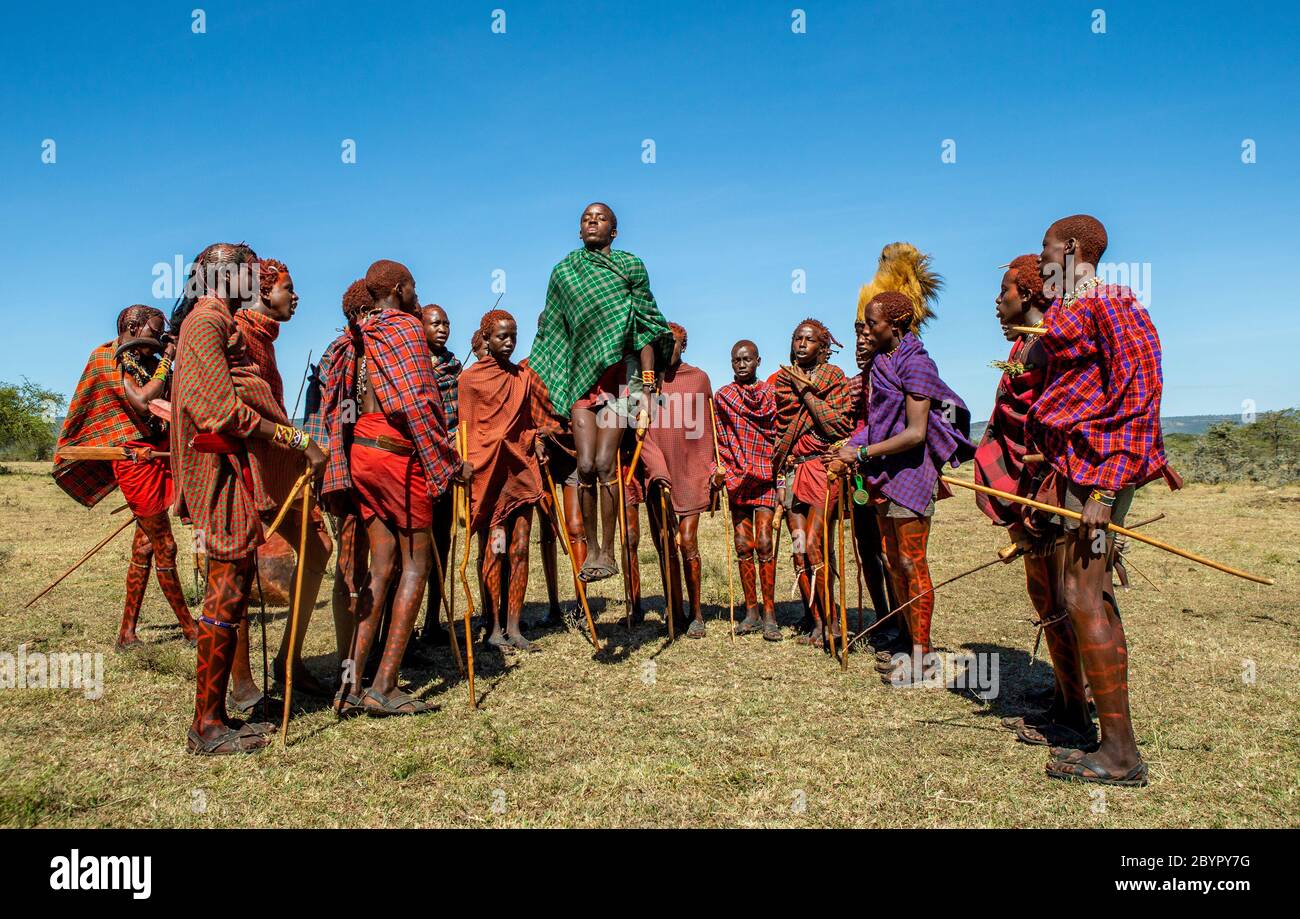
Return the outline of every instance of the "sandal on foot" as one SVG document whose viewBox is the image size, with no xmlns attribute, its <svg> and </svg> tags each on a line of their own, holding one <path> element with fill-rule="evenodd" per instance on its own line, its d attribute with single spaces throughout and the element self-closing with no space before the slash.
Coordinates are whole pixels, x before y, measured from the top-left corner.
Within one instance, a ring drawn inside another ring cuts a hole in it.
<svg viewBox="0 0 1300 919">
<path fill-rule="evenodd" d="M 405 716 L 422 714 L 432 710 L 432 706 L 417 699 L 406 693 L 398 692 L 391 696 L 385 696 L 370 687 L 363 691 L 361 707 L 369 717 Z M 373 706 L 365 704 L 366 699 L 377 704 Z"/>
<path fill-rule="evenodd" d="M 779 624 L 775 623 L 767 623 L 763 625 L 762 633 L 764 639 L 771 642 L 779 642 L 783 641 L 783 635 Z"/>
<path fill-rule="evenodd" d="M 1029 723 L 1022 720 L 1019 726 L 1012 729 L 1020 742 L 1030 745 L 1075 749 L 1084 749 L 1095 745 L 1097 741 L 1095 728 L 1088 732 L 1082 733 L 1068 726 L 1054 722 L 1046 722 L 1038 724 Z"/>
<path fill-rule="evenodd" d="M 362 698 L 356 694 L 345 693 L 341 690 L 334 697 L 332 707 L 338 720 L 344 720 L 361 714 L 364 707 Z"/>
<path fill-rule="evenodd" d="M 240 730 L 245 730 L 257 734 L 267 736 L 274 734 L 279 730 L 279 725 L 268 721 L 261 721 L 257 722 L 251 721 L 246 722 L 234 718 L 231 722 L 231 727 Z"/>
<path fill-rule="evenodd" d="M 1048 777 L 1066 781 L 1128 787 L 1146 787 L 1149 783 L 1148 767 L 1145 761 L 1139 761 L 1133 768 L 1122 774 L 1114 774 L 1090 758 L 1088 754 L 1082 754 L 1076 759 L 1050 759 L 1044 768 Z"/>
<path fill-rule="evenodd" d="M 589 561 L 579 570 L 578 577 L 585 583 L 592 583 L 610 578 L 618 573 L 617 568 L 612 565 L 600 564 Z"/>
<path fill-rule="evenodd" d="M 752 616 L 747 615 L 734 629 L 734 635 L 741 636 L 762 632 L 764 627 L 761 619 L 756 616 Z"/>
<path fill-rule="evenodd" d="M 251 730 L 247 724 L 240 728 L 228 728 L 216 736 L 205 738 L 191 728 L 187 736 L 187 752 L 197 755 L 226 755 L 253 752 L 271 743 L 269 737 Z"/>
<path fill-rule="evenodd" d="M 698 639 L 706 638 L 706 626 L 702 621 L 692 619 L 686 631 L 687 638 Z"/>
<path fill-rule="evenodd" d="M 258 705 L 262 704 L 266 701 L 266 697 L 264 693 L 259 693 L 257 695 L 240 699 L 232 694 L 228 694 L 226 702 L 229 710 L 243 714 L 251 713 Z"/>
</svg>

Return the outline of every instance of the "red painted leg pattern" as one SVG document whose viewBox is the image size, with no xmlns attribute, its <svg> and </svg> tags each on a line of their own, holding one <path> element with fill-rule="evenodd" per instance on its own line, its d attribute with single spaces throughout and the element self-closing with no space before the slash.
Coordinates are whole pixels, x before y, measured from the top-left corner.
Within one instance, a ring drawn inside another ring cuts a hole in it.
<svg viewBox="0 0 1300 919">
<path fill-rule="evenodd" d="M 199 734 L 209 736 L 229 723 L 225 706 L 225 697 L 237 644 L 236 627 L 245 617 L 251 592 L 254 567 L 252 555 L 233 561 L 209 559 L 207 582 L 203 610 L 198 626 L 195 715 L 193 729 Z"/>
<path fill-rule="evenodd" d="M 139 523 L 149 536 L 155 559 L 155 574 L 161 589 L 181 626 L 185 641 L 196 641 L 197 629 L 188 607 L 176 566 L 177 547 L 170 527 L 169 515 L 165 512 L 152 517 L 139 519 Z"/>
<path fill-rule="evenodd" d="M 143 598 L 147 586 L 153 553 L 148 533 L 142 528 L 138 519 L 132 546 L 131 560 L 128 566 L 123 614 L 116 642 L 118 647 L 126 647 L 138 643 L 136 630 Z"/>
<path fill-rule="evenodd" d="M 906 578 L 907 598 L 920 597 L 908 609 L 908 621 L 914 647 L 919 647 L 924 654 L 932 650 L 930 634 L 934 603 L 931 577 L 928 569 L 927 550 L 930 522 L 930 518 L 894 519 L 893 528 L 898 541 L 898 552 Z"/>
</svg>

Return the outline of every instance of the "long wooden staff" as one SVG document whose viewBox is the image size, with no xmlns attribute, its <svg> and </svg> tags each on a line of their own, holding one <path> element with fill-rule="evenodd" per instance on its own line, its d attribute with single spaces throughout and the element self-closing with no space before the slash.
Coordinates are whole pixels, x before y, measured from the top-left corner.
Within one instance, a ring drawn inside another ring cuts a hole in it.
<svg viewBox="0 0 1300 919">
<path fill-rule="evenodd" d="M 627 527 L 625 513 L 625 487 L 622 470 L 621 451 L 616 450 L 616 482 L 618 490 L 617 510 L 618 514 L 618 528 L 622 554 L 623 582 L 625 594 L 625 603 L 627 611 L 626 620 L 629 633 L 633 630 L 632 615 L 631 567 L 631 553 L 626 531 Z"/>
<path fill-rule="evenodd" d="M 552 522 L 557 532 L 555 537 L 563 542 L 570 565 L 575 591 L 583 609 L 590 638 L 598 652 L 602 649 L 597 636 L 584 584 L 577 575 L 576 557 L 567 530 L 567 521 L 563 514 L 560 495 L 546 463 L 541 466 L 546 479 L 548 490 L 552 498 Z"/>
<path fill-rule="evenodd" d="M 718 430 L 714 405 L 711 398 L 709 403 L 714 439 L 715 471 L 723 476 L 722 497 L 727 534 L 724 542 L 728 580 L 730 636 L 731 643 L 735 643 L 734 592 L 733 569 L 730 550 L 731 544 L 735 537 L 731 522 L 729 494 L 725 479 L 726 470 L 720 459 Z"/>
<path fill-rule="evenodd" d="M 1271 586 L 1275 584 L 1274 579 L 1251 574 L 1195 554 L 1110 522 L 1102 528 L 1169 552 L 1183 558 L 1253 582 Z M 957 486 L 1081 522 L 1082 514 L 999 490 L 944 475 L 940 477 L 945 484 Z"/>
<path fill-rule="evenodd" d="M 292 505 L 299 492 L 313 477 L 312 469 L 308 468 L 293 485 L 286 499 L 272 522 L 264 532 L 264 540 L 268 540 L 274 535 L 285 518 L 289 509 Z M 235 473 L 238 474 L 238 466 Z"/>
<path fill-rule="evenodd" d="M 456 497 L 464 500 L 454 500 L 453 524 L 464 506 L 465 553 L 461 561 L 459 575 L 466 598 L 466 607 L 463 618 L 470 708 L 477 709 L 477 703 L 474 685 L 474 664 L 471 620 L 474 610 L 472 595 L 466 574 L 467 564 L 471 554 L 471 538 L 469 526 L 470 517 L 468 486 L 456 485 Z M 463 464 L 467 448 L 465 430 L 462 425 L 457 431 L 457 450 Z"/>
<path fill-rule="evenodd" d="M 436 571 L 435 573 L 440 585 L 440 595 L 442 602 L 442 607 L 447 619 L 449 638 L 456 666 L 459 674 L 464 676 L 464 668 L 459 647 L 459 641 L 455 633 L 453 613 L 449 605 L 447 596 L 445 571 L 440 553 L 436 544 L 436 540 L 431 537 L 431 548 Z M 455 525 L 453 509 L 453 534 Z"/>
<path fill-rule="evenodd" d="M 830 620 L 832 609 L 830 594 L 830 577 L 832 569 L 832 560 L 830 550 L 830 511 L 829 507 L 830 491 L 835 478 L 829 475 L 823 501 L 822 536 L 823 581 L 822 588 L 823 603 L 822 610 L 825 636 L 832 657 L 837 656 L 836 643 L 833 626 Z"/>
<path fill-rule="evenodd" d="M 841 669 L 847 671 L 849 666 L 847 628 L 847 591 L 845 585 L 846 559 L 845 538 L 843 521 L 845 505 L 847 494 L 847 482 L 843 477 L 840 481 L 837 535 L 839 543 L 839 569 L 840 615 Z"/>
<path fill-rule="evenodd" d="M 24 609 L 30 608 L 34 603 L 50 591 L 105 546 L 114 538 L 130 525 L 136 522 L 137 517 L 133 515 L 120 526 L 85 553 L 79 560 L 43 589 L 24 605 Z"/>
<path fill-rule="evenodd" d="M 663 576 L 666 615 L 670 642 L 675 640 L 675 633 L 674 612 L 672 605 L 670 579 L 672 575 L 670 549 L 669 540 L 670 536 L 665 495 L 669 490 L 667 485 L 661 483 L 659 490 L 659 501 L 661 509 L 661 569 Z"/>
<path fill-rule="evenodd" d="M 280 736 L 282 749 L 286 746 L 288 725 L 290 718 L 297 630 L 301 610 L 302 588 L 307 547 L 311 489 L 303 488 L 301 499 L 301 519 L 293 603 L 291 611 L 285 685 L 285 693 Z M 310 469 L 306 475 L 310 477 Z"/>
</svg>

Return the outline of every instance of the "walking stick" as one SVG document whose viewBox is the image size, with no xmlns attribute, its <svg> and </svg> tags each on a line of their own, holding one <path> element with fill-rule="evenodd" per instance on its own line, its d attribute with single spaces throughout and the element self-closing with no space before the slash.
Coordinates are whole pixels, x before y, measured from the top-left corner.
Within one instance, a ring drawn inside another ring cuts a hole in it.
<svg viewBox="0 0 1300 919">
<path fill-rule="evenodd" d="M 727 533 L 725 541 L 726 562 L 728 575 L 729 619 L 731 631 L 730 635 L 731 643 L 735 643 L 734 600 L 734 575 L 730 550 L 732 541 L 735 537 L 731 521 L 729 506 L 729 492 L 726 485 L 725 476 L 726 470 L 720 459 L 718 430 L 714 405 L 712 399 L 709 403 L 714 438 L 715 471 L 723 477 L 722 496 Z"/>
<path fill-rule="evenodd" d="M 129 519 L 84 554 L 78 561 L 26 603 L 23 608 L 28 609 L 38 600 L 50 591 L 79 567 L 131 524 L 136 522 L 136 518 L 133 514 Z"/>
<path fill-rule="evenodd" d="M 471 554 L 471 540 L 469 526 L 469 500 L 468 487 L 456 484 L 453 514 L 453 526 L 463 504 L 464 512 L 465 552 L 461 562 L 459 575 L 466 597 L 466 607 L 463 618 L 469 695 L 469 703 L 472 710 L 478 708 L 474 686 L 474 664 L 471 620 L 474 610 L 472 596 L 466 573 L 467 564 Z M 458 453 L 463 463 L 466 451 L 465 432 L 463 427 L 459 427 L 457 433 L 457 447 Z M 463 502 L 458 499 L 463 495 Z"/>
<path fill-rule="evenodd" d="M 572 577 L 576 594 L 583 609 L 590 638 L 597 651 L 602 650 L 596 632 L 585 589 L 585 584 L 578 578 L 576 560 L 567 531 L 567 521 L 563 514 L 563 509 L 560 503 L 561 497 L 548 467 L 544 463 L 542 469 L 547 481 L 547 486 L 553 502 L 552 510 L 553 524 L 557 532 L 557 538 L 562 540 L 570 563 Z"/>
<path fill-rule="evenodd" d="M 293 601 L 290 619 L 289 641 L 287 651 L 285 681 L 285 693 L 281 729 L 281 748 L 286 747 L 288 726 L 291 708 L 297 628 L 301 611 L 302 587 L 307 546 L 311 489 L 305 487 L 302 491 L 300 534 Z M 263 638 L 263 650 L 264 660 L 266 653 L 265 638 Z"/>
<path fill-rule="evenodd" d="M 672 574 L 669 542 L 670 538 L 665 495 L 668 490 L 668 486 L 661 483 L 659 490 L 659 501 L 661 509 L 661 569 L 663 577 L 666 617 L 668 621 L 668 630 L 670 642 L 675 640 L 674 610 L 672 608 L 671 587 L 669 581 Z"/>
<path fill-rule="evenodd" d="M 1141 534 L 1113 523 L 1108 523 L 1102 528 L 1169 552 L 1183 558 L 1231 575 L 1265 585 L 1275 585 L 1275 579 L 1255 575 L 1209 559 Z M 996 489 L 964 481 L 944 474 L 940 480 L 949 485 L 954 485 L 1074 520 L 1081 521 L 1083 517 L 1080 513 L 1051 505 Z"/>
<path fill-rule="evenodd" d="M 464 676 L 464 668 L 460 652 L 458 639 L 455 633 L 453 614 L 448 604 L 445 571 L 435 539 L 431 538 L 431 547 L 436 570 L 436 575 L 440 585 L 440 594 L 443 610 L 446 614 L 447 618 L 449 638 L 456 666 L 459 674 Z M 453 510 L 453 535 L 455 525 L 454 512 Z"/>
<path fill-rule="evenodd" d="M 625 592 L 626 617 L 628 632 L 631 633 L 633 628 L 632 617 L 632 608 L 630 548 L 627 541 L 625 510 L 625 486 L 622 470 L 621 451 L 616 451 L 616 482 L 618 494 L 618 527 L 623 559 L 623 581 Z"/>
<path fill-rule="evenodd" d="M 838 517 L 837 530 L 837 538 L 839 542 L 839 567 L 840 617 L 841 669 L 847 672 L 849 664 L 848 655 L 846 589 L 844 583 L 846 567 L 846 555 L 843 520 L 845 502 L 847 494 L 847 479 L 841 479 L 837 512 Z"/>
</svg>

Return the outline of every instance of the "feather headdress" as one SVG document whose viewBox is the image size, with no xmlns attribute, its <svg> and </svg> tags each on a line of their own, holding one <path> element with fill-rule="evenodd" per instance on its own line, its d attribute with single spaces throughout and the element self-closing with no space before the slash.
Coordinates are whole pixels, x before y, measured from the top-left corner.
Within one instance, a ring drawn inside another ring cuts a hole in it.
<svg viewBox="0 0 1300 919">
<path fill-rule="evenodd" d="M 864 321 L 866 306 L 877 294 L 888 291 L 902 292 L 912 301 L 914 314 L 912 329 L 917 332 L 935 314 L 932 305 L 943 285 L 943 279 L 930 268 L 930 256 L 922 253 L 910 243 L 895 242 L 885 246 L 881 253 L 875 278 L 860 289 L 857 308 L 857 322 Z"/>
</svg>

